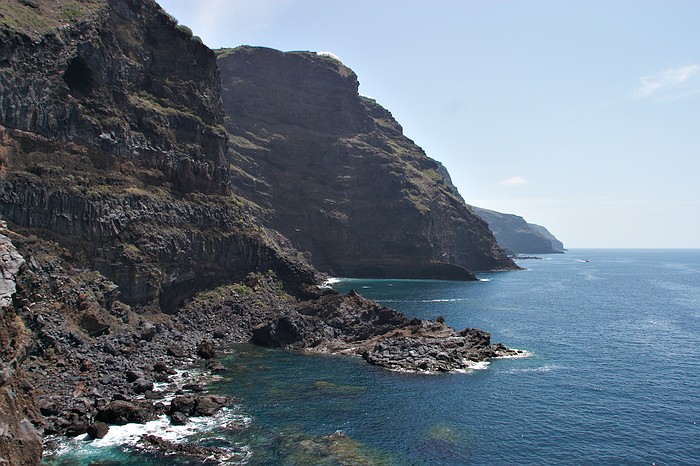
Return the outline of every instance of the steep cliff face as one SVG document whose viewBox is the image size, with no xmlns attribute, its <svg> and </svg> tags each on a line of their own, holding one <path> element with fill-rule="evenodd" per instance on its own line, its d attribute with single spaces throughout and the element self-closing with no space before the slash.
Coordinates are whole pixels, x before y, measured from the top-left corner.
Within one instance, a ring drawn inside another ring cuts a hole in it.
<svg viewBox="0 0 700 466">
<path fill-rule="evenodd" d="M 499 245 L 511 253 L 533 253 L 537 254 L 560 253 L 564 251 L 563 244 L 558 240 L 545 228 L 539 225 L 529 223 L 521 217 L 513 214 L 506 214 L 482 208 L 472 207 L 486 221 L 498 241 Z"/>
<path fill-rule="evenodd" d="M 150 319 L 174 323 L 179 305 L 201 291 L 246 279 L 247 275 L 265 273 L 281 281 L 279 293 L 303 290 L 315 281 L 315 271 L 284 239 L 255 220 L 256 206 L 230 192 L 218 69 L 214 53 L 195 40 L 152 1 L 108 0 L 58 2 L 51 0 L 8 0 L 0 3 L 0 215 L 7 220 L 29 265 L 22 281 L 21 296 L 4 303 L 0 316 L 0 410 L 0 463 L 37 464 L 42 449 L 38 433 L 65 432 L 70 422 L 92 420 L 94 403 L 72 391 L 83 375 L 85 353 L 96 366 L 95 375 L 114 370 L 104 360 L 103 342 L 95 339 L 107 331 L 119 332 L 125 345 L 140 340 L 138 328 Z M 33 405 L 35 396 L 53 407 L 39 413 Z M 75 403 L 92 408 L 76 416 Z M 48 413 L 56 418 L 49 426 L 41 418 Z M 125 369 L 139 356 L 124 357 Z M 84 383 L 94 387 L 100 380 L 96 378 Z M 164 347 L 153 353 L 165 358 Z M 35 358 L 25 359 L 33 347 Z"/>
<path fill-rule="evenodd" d="M 0 7 L 0 125 L 32 132 L 55 141 L 69 141 L 94 147 L 119 158 L 157 169 L 180 190 L 217 192 L 223 188 L 226 174 L 222 167 L 226 144 L 221 118 L 219 87 L 220 78 L 213 53 L 184 30 L 178 29 L 172 19 L 151 0 L 94 0 L 82 2 L 31 1 L 6 0 Z"/>
<path fill-rule="evenodd" d="M 234 188 L 267 210 L 267 223 L 290 238 L 299 249 L 310 252 L 313 264 L 323 271 L 344 276 L 468 279 L 474 277 L 469 270 L 509 269 L 515 267 L 497 244 L 487 225 L 446 186 L 437 164 L 403 134 L 402 129 L 389 112 L 374 101 L 358 95 L 358 80 L 354 72 L 332 57 L 306 52 L 285 53 L 265 48 L 242 47 L 218 51 L 223 83 L 222 95 L 231 145 L 230 158 L 239 169 L 232 172 Z"/>
<path fill-rule="evenodd" d="M 288 246 L 281 236 L 258 225 L 247 202 L 227 193 L 227 170 L 224 166 L 226 141 L 220 104 L 219 75 L 214 53 L 176 25 L 153 1 L 110 1 L 77 2 L 70 20 L 59 18 L 65 13 L 55 1 L 20 2 L 13 0 L 0 8 L 5 20 L 0 29 L 3 53 L 0 70 L 0 133 L 4 173 L 0 190 L 0 213 L 13 224 L 42 232 L 77 251 L 88 265 L 114 280 L 120 287 L 123 301 L 135 304 L 155 303 L 168 311 L 199 289 L 255 271 L 272 269 L 291 286 L 313 281 L 313 269 Z M 29 27 L 42 20 L 43 28 Z"/>
</svg>

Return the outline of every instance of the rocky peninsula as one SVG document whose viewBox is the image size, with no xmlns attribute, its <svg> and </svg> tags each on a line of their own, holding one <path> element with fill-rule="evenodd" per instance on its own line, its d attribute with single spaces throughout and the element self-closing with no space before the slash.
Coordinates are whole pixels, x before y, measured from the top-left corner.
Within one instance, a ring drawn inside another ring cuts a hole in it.
<svg viewBox="0 0 700 466">
<path fill-rule="evenodd" d="M 473 269 L 515 269 L 483 221 L 447 189 L 435 163 L 406 138 L 387 110 L 357 94 L 357 76 L 337 60 L 311 53 L 285 54 L 267 49 L 242 48 L 217 56 L 151 0 L 94 0 L 82 2 L 10 0 L 0 3 L 0 215 L 5 222 L 0 232 L 0 411 L 0 464 L 38 464 L 42 453 L 42 439 L 49 435 L 101 437 L 112 423 L 143 422 L 166 413 L 172 423 L 187 423 L 189 416 L 212 415 L 232 401 L 207 394 L 203 380 L 183 374 L 182 369 L 201 368 L 207 374 L 224 370 L 215 355 L 233 343 L 250 341 L 274 347 L 363 356 L 369 363 L 395 370 L 435 372 L 461 370 L 478 360 L 517 353 L 490 342 L 489 333 L 473 329 L 455 331 L 442 322 L 413 319 L 352 293 L 345 295 L 319 287 L 323 271 L 354 275 L 473 279 Z M 143 439 L 154 448 L 175 449 L 179 454 L 208 455 L 211 451 L 172 445 L 156 438 Z M 294 91 L 293 80 L 309 76 L 309 87 Z M 301 192 L 297 187 L 307 182 L 314 192 Z M 304 106 L 311 92 L 316 105 Z M 317 147 L 316 151 L 299 151 L 300 146 Z M 273 75 L 282 80 L 264 86 Z M 373 196 L 388 202 L 373 205 Z"/>
</svg>

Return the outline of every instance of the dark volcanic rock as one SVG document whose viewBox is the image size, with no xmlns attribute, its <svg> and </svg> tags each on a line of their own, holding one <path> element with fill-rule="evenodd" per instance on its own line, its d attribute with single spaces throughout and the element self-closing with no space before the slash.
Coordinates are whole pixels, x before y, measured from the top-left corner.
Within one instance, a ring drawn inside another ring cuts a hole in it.
<svg viewBox="0 0 700 466">
<path fill-rule="evenodd" d="M 109 425 L 103 422 L 97 422 L 93 423 L 88 426 L 87 431 L 88 435 L 93 439 L 100 439 L 105 437 L 109 430 Z"/>
<path fill-rule="evenodd" d="M 397 311 L 383 307 L 351 291 L 347 296 L 331 293 L 326 294 L 312 305 L 308 303 L 301 303 L 293 310 L 254 330 L 253 342 L 269 346 L 344 354 L 361 354 L 370 363 L 390 369 L 412 372 L 424 372 L 451 371 L 468 369 L 475 362 L 499 356 L 515 356 L 523 353 L 517 350 L 511 350 L 500 344 L 491 345 L 489 332 L 469 328 L 459 332 L 444 324 L 442 318 L 437 321 L 411 320 Z"/>
<path fill-rule="evenodd" d="M 81 327 L 91 336 L 97 336 L 108 333 L 110 328 L 110 324 L 101 321 L 95 314 L 88 312 L 83 317 L 81 321 Z"/>
<path fill-rule="evenodd" d="M 447 372 L 471 367 L 474 362 L 481 361 L 488 358 L 513 354 L 508 352 L 498 353 L 496 347 L 491 346 L 489 333 L 474 329 L 466 329 L 461 332 L 455 333 L 446 337 L 442 336 L 437 337 L 416 335 L 390 337 L 382 340 L 376 344 L 372 351 L 364 354 L 365 359 L 370 363 L 394 370 L 438 372 Z"/>
<path fill-rule="evenodd" d="M 214 344 L 211 340 L 205 340 L 200 342 L 197 348 L 197 354 L 201 357 L 205 359 L 210 359 L 215 358 L 217 354 L 215 349 Z"/>
<path fill-rule="evenodd" d="M 338 276 L 443 278 L 465 280 L 474 278 L 468 270 L 512 269 L 516 267 L 499 247 L 485 223 L 448 188 L 437 164 L 407 137 L 389 112 L 374 101 L 359 95 L 357 75 L 336 59 L 307 52 L 284 52 L 263 48 L 242 47 L 218 52 L 223 82 L 222 96 L 228 120 L 227 127 L 234 136 L 229 157 L 245 171 L 235 173 L 234 186 L 243 194 L 269 210 L 268 223 L 291 239 L 298 248 L 310 252 L 314 266 Z"/>
<path fill-rule="evenodd" d="M 180 412 L 175 412 L 170 415 L 171 423 L 171 424 L 176 425 L 185 425 L 189 422 L 189 418 L 184 414 Z"/>
<path fill-rule="evenodd" d="M 181 358 L 185 356 L 185 353 L 183 349 L 180 345 L 174 344 L 170 344 L 167 348 L 167 354 L 176 358 Z"/>
<path fill-rule="evenodd" d="M 403 315 L 352 294 L 345 296 L 317 289 L 317 272 L 283 235 L 261 223 L 260 218 L 288 233 L 326 269 L 348 274 L 474 278 L 468 270 L 512 267 L 461 201 L 444 188 L 432 162 L 406 138 L 388 112 L 370 100 L 358 97 L 356 76 L 336 61 L 311 54 L 288 54 L 242 49 L 231 57 L 250 54 L 249 72 L 239 72 L 238 91 L 229 95 L 233 149 L 229 152 L 219 89 L 221 78 L 214 54 L 150 0 L 0 1 L 0 214 L 11 226 L 0 240 L 2 275 L 0 294 L 0 456 L 11 464 L 39 464 L 42 440 L 34 426 L 44 426 L 44 433 L 103 435 L 105 424 L 143 423 L 164 412 L 164 404 L 132 399 L 135 393 L 159 399 L 151 378 L 167 382 L 169 370 L 146 371 L 156 363 L 183 364 L 197 353 L 207 359 L 215 356 L 212 337 L 222 346 L 256 337 L 270 345 L 369 355 L 383 339 L 389 361 L 395 346 L 389 338 L 452 338 L 454 332 L 442 324 L 407 320 Z M 174 399 L 170 414 L 180 423 L 188 416 L 212 415 L 232 400 L 199 394 Z M 149 443 L 177 453 L 188 449 L 151 438 Z M 203 381 L 192 378 L 182 390 L 202 391 Z M 440 346 L 425 339 L 426 348 Z M 236 82 L 226 78 L 227 91 Z"/>
<path fill-rule="evenodd" d="M 129 423 L 145 423 L 155 418 L 156 412 L 152 402 L 142 400 L 133 402 L 121 401 L 112 401 L 104 408 L 98 411 L 95 417 L 96 421 L 101 421 L 109 424 L 122 425 Z"/>
<path fill-rule="evenodd" d="M 150 390 L 152 390 L 154 385 L 152 380 L 147 379 L 142 377 L 135 380 L 132 385 L 133 389 L 135 393 L 144 393 Z"/>
<path fill-rule="evenodd" d="M 186 416 L 211 416 L 215 414 L 221 409 L 231 403 L 231 399 L 223 396 L 207 395 L 182 395 L 173 399 L 169 408 L 168 412 L 171 416 L 177 413 L 180 413 Z"/>
</svg>

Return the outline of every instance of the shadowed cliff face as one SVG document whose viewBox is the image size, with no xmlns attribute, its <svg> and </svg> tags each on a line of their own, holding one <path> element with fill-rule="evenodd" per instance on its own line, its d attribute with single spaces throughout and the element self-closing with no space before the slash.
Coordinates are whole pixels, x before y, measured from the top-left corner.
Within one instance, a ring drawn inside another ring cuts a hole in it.
<svg viewBox="0 0 700 466">
<path fill-rule="evenodd" d="M 286 53 L 264 48 L 242 47 L 218 52 L 223 83 L 222 96 L 231 146 L 229 153 L 233 164 L 241 168 L 232 173 L 234 187 L 268 211 L 267 222 L 289 237 L 300 250 L 310 251 L 313 264 L 323 271 L 342 276 L 466 279 L 474 278 L 470 271 L 515 268 L 497 244 L 486 224 L 447 187 L 436 163 L 402 133 L 402 129 L 389 112 L 371 99 L 359 96 L 357 76 L 336 59 L 307 52 Z"/>
</svg>

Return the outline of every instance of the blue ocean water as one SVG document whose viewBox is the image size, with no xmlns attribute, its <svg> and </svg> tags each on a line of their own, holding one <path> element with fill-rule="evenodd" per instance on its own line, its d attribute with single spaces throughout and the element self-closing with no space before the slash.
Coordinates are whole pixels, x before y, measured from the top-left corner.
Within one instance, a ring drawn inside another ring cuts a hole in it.
<svg viewBox="0 0 700 466">
<path fill-rule="evenodd" d="M 531 358 L 493 360 L 487 369 L 464 374 L 417 375 L 391 372 L 368 365 L 359 358 L 302 354 L 241 345 L 222 360 L 230 371 L 210 388 L 236 397 L 235 415 L 247 417 L 246 427 L 216 430 L 216 437 L 246 447 L 246 464 L 340 464 L 497 465 L 564 464 L 699 465 L 700 459 L 700 250 L 578 250 L 518 262 L 525 271 L 479 274 L 480 283 L 403 280 L 342 280 L 333 286 L 344 292 L 353 288 L 365 296 L 418 318 L 435 318 L 441 314 L 454 328 L 473 327 L 491 330 L 492 340 L 532 352 Z M 118 454 L 142 464 L 171 464 L 128 449 Z M 75 449 L 57 458 L 57 464 L 83 464 Z"/>
</svg>

